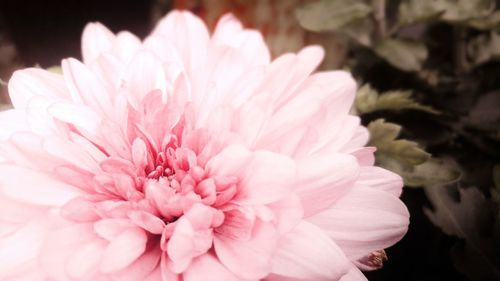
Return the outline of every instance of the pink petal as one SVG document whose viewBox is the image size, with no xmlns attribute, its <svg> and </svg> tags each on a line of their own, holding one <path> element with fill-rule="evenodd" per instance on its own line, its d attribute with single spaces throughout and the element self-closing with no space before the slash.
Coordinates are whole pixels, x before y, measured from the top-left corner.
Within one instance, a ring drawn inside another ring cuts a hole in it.
<svg viewBox="0 0 500 281">
<path fill-rule="evenodd" d="M 161 219 L 154 215 L 148 212 L 142 211 L 131 211 L 128 215 L 132 222 L 134 222 L 136 225 L 141 227 L 147 231 L 153 234 L 160 234 L 162 233 L 165 226 L 165 223 Z"/>
<path fill-rule="evenodd" d="M 246 167 L 248 161 L 250 161 L 252 155 L 250 151 L 242 146 L 233 145 L 227 147 L 216 155 L 210 159 L 205 168 L 207 172 L 210 176 L 223 175 L 227 176 L 232 175 L 239 175 L 243 173 Z M 226 165 L 226 163 L 231 163 L 231 165 Z"/>
<path fill-rule="evenodd" d="M 402 191 L 403 185 L 403 179 L 398 175 L 388 170 L 379 167 L 371 166 L 363 167 L 362 166 L 360 176 L 357 182 L 359 185 L 369 186 L 378 190 L 385 191 L 397 197 L 399 197 Z"/>
<path fill-rule="evenodd" d="M 113 239 L 103 252 L 102 258 L 100 266 L 100 270 L 105 273 L 115 272 L 125 268 L 134 262 L 143 254 L 146 248 L 147 236 L 145 232 L 140 228 L 131 228 L 126 230 Z"/>
<path fill-rule="evenodd" d="M 307 219 L 323 229 L 337 243 L 351 260 L 356 260 L 374 251 L 386 248 L 394 244 L 402 238 L 407 231 L 409 214 L 407 209 L 403 203 L 396 197 L 386 192 L 363 186 L 357 186 L 332 205 L 330 208 Z"/>
<path fill-rule="evenodd" d="M 354 150 L 349 151 L 349 153 L 357 158 L 360 165 L 363 166 L 373 166 L 375 162 L 375 157 L 374 152 L 376 151 L 376 147 L 361 147 L 363 148 L 358 148 Z"/>
<path fill-rule="evenodd" d="M 240 281 L 241 279 L 237 277 L 233 274 L 212 255 L 210 254 L 205 254 L 193 260 L 190 266 L 183 275 L 185 281 L 201 281 L 199 280 L 208 281 Z"/>
<path fill-rule="evenodd" d="M 78 197 L 71 200 L 61 207 L 61 216 L 67 219 L 77 222 L 91 222 L 96 221 L 100 218 L 96 212 L 95 207 L 93 203 L 88 201 L 81 197 Z"/>
<path fill-rule="evenodd" d="M 169 267 L 174 273 L 180 273 L 184 271 L 189 265 L 192 259 L 196 254 L 194 248 L 194 242 L 195 231 L 190 223 L 187 219 L 182 219 L 177 222 L 173 233 L 168 242 L 167 247 L 167 252 L 168 256 L 172 263 Z"/>
<path fill-rule="evenodd" d="M 291 194 L 281 200 L 267 205 L 273 212 L 275 216 L 275 221 L 278 230 L 281 235 L 288 232 L 296 226 L 302 219 L 304 215 L 303 208 L 300 197 L 295 194 Z"/>
<path fill-rule="evenodd" d="M 355 182 L 359 174 L 359 167 L 355 158 L 349 155 L 339 154 L 316 154 L 309 157 L 301 159 L 297 162 L 299 174 L 299 182 L 297 192 L 301 199 L 304 210 L 304 216 L 307 217 L 326 209 L 332 205 L 338 199 L 349 191 Z"/>
<path fill-rule="evenodd" d="M 348 272 L 348 273 L 341 277 L 339 281 L 368 281 L 368 280 L 360 270 L 354 266 L 352 266 Z"/>
<path fill-rule="evenodd" d="M 325 281 L 330 280 L 337 280 L 349 270 L 350 263 L 340 248 L 318 227 L 310 223 L 303 221 L 281 239 L 277 250 L 272 261 L 272 271 L 274 274 L 297 279 Z"/>
<path fill-rule="evenodd" d="M 68 259 L 66 263 L 66 271 L 70 277 L 76 279 L 83 280 L 89 277 L 93 274 L 95 274 L 96 270 L 98 267 L 102 253 L 106 246 L 106 242 L 103 240 L 97 239 L 88 243 L 81 245 L 74 249 L 73 253 Z"/>
<path fill-rule="evenodd" d="M 295 163 L 292 159 L 282 155 L 266 151 L 258 151 L 254 153 L 253 158 L 246 168 L 240 183 L 240 189 L 237 194 L 235 200 L 242 204 L 265 204 L 277 201 L 285 197 L 293 189 L 296 180 L 297 170 Z"/>
<path fill-rule="evenodd" d="M 224 211 L 224 220 L 223 224 L 219 227 L 215 229 L 215 233 L 220 237 L 224 237 L 235 240 L 239 240 L 243 241 L 248 240 L 251 238 L 255 217 L 249 215 L 245 213 L 238 209 L 232 209 L 234 210 Z"/>
<path fill-rule="evenodd" d="M 72 103 L 68 103 L 58 102 L 51 105 L 48 109 L 49 114 L 60 121 L 73 125 L 77 128 L 81 130 L 86 133 L 97 134 L 100 126 L 102 117 L 97 113 L 88 107 L 83 105 L 79 105 Z"/>
<path fill-rule="evenodd" d="M 268 223 L 257 223 L 254 228 L 254 232 L 252 238 L 246 241 L 233 240 L 217 234 L 214 239 L 214 245 L 216 254 L 221 263 L 226 266 L 229 270 L 237 276 L 243 279 L 258 279 L 263 278 L 271 271 L 271 263 L 277 238 L 276 231 L 272 225 Z"/>
<path fill-rule="evenodd" d="M 23 225 L 19 227 L 15 233 L 6 237 L 2 237 L 0 241 L 0 262 L 1 266 L 0 277 L 4 274 L 9 272 L 16 271 L 16 268 L 22 268 L 23 265 L 37 258 L 44 238 L 48 230 L 48 224 L 45 218 L 27 222 Z"/>
<path fill-rule="evenodd" d="M 127 281 L 148 280 L 147 277 L 156 274 L 161 274 L 159 271 L 155 273 L 156 270 L 160 268 L 160 261 L 162 252 L 157 243 L 153 243 L 137 260 L 122 270 L 118 272 L 113 273 L 112 276 L 113 280 Z M 161 277 L 156 279 L 152 279 L 155 281 L 161 280 Z"/>
<path fill-rule="evenodd" d="M 216 44 L 227 45 L 238 49 L 243 52 L 248 59 L 255 63 L 262 64 L 268 64 L 270 61 L 270 53 L 260 32 L 253 30 L 246 29 L 244 30 L 240 22 L 231 14 L 226 14 L 220 18 L 215 28 L 211 41 Z"/>
<path fill-rule="evenodd" d="M 5 195 L 17 201 L 36 205 L 55 206 L 61 206 L 70 200 L 81 194 L 80 191 L 73 187 L 51 178 L 50 176 L 43 173 L 13 165 L 2 164 L 0 171 L 0 187 Z"/>
<path fill-rule="evenodd" d="M 96 234 L 105 239 L 109 241 L 113 241 L 116 237 L 126 230 L 130 228 L 137 228 L 129 219 L 115 219 L 104 219 L 100 220 L 93 224 L 93 229 Z"/>
<path fill-rule="evenodd" d="M 44 242 L 39 254 L 39 261 L 45 272 L 49 275 L 51 280 L 66 280 L 70 279 L 68 275 L 74 268 L 69 269 L 67 266 L 71 263 L 69 259 L 79 247 L 90 242 L 98 240 L 98 239 L 92 231 L 91 224 L 81 223 L 79 224 L 71 224 L 59 226 L 52 226 L 44 241 Z M 93 257 L 93 253 L 87 256 L 88 258 Z M 93 263 L 94 261 L 90 259 L 89 263 Z M 92 270 L 95 268 L 89 268 Z M 71 273 L 77 273 L 76 271 Z"/>
</svg>

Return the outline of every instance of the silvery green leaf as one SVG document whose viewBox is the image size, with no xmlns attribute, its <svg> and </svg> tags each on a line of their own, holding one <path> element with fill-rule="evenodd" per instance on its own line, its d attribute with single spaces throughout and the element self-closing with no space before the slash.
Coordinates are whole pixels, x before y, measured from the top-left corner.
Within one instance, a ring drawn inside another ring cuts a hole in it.
<svg viewBox="0 0 500 281">
<path fill-rule="evenodd" d="M 381 41 L 380 43 L 375 46 L 374 51 L 382 58 L 395 67 L 405 71 L 418 71 L 422 69 L 423 62 L 427 59 L 428 53 L 426 46 L 420 42 L 401 39 L 393 39 L 389 38 Z"/>
<path fill-rule="evenodd" d="M 377 147 L 376 157 L 380 164 L 386 160 L 389 161 L 394 161 L 406 168 L 410 168 L 413 166 L 421 164 L 428 160 L 430 156 L 430 154 L 421 149 L 416 142 L 402 139 L 396 139 L 401 130 L 401 126 L 396 124 L 387 122 L 383 119 L 378 119 L 373 121 L 367 126 L 370 133 L 370 138 L 369 145 Z"/>
<path fill-rule="evenodd" d="M 370 14 L 372 10 L 370 5 L 361 0 L 346 1 L 342 0 L 320 0 L 322 1 L 313 2 L 302 5 L 296 9 L 296 16 L 301 26 L 308 30 L 317 32 L 332 31 L 336 30 L 356 20 L 365 18 Z"/>
<path fill-rule="evenodd" d="M 400 110 L 411 109 L 418 110 L 434 114 L 438 114 L 438 111 L 428 106 L 422 105 L 411 98 L 411 91 L 398 90 L 385 92 L 381 94 L 367 84 L 358 90 L 355 102 L 355 106 L 358 113 L 363 114 L 381 110 Z"/>
</svg>

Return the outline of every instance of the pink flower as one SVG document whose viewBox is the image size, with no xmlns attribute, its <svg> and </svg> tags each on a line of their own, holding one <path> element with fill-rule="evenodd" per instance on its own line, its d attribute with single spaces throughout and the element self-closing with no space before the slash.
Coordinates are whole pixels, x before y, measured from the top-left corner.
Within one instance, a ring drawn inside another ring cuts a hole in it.
<svg viewBox="0 0 500 281">
<path fill-rule="evenodd" d="M 35 68 L 17 71 L 8 84 L 14 109 L 1 113 L 0 122 L 0 280 L 128 280 L 201 281 L 366 280 L 355 265 L 366 268 L 362 263 L 374 252 L 391 246 L 406 233 L 409 215 L 399 196 L 403 182 L 399 176 L 373 165 L 373 148 L 364 147 L 369 136 L 357 117 L 349 115 L 356 86 L 350 74 L 340 71 L 312 73 L 324 57 L 321 47 L 309 47 L 296 54 L 284 54 L 272 62 L 260 32 L 246 29 L 231 15 L 223 16 L 211 37 L 200 19 L 187 12 L 174 11 L 164 18 L 144 41 L 127 32 L 114 34 L 99 23 L 91 23 L 85 28 L 82 41 L 83 63 L 73 58 L 62 60 L 62 75 Z"/>
</svg>

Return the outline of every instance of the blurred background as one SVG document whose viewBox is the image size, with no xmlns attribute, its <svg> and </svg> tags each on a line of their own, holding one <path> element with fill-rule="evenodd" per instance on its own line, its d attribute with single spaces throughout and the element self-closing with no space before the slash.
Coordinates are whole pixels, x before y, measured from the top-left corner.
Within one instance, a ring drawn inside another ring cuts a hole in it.
<svg viewBox="0 0 500 281">
<path fill-rule="evenodd" d="M 264 35 L 275 58 L 284 52 L 297 51 L 306 45 L 319 44 L 326 49 L 326 57 L 321 70 L 346 69 L 353 73 L 360 86 L 353 110 L 372 133 L 370 144 L 377 147 L 377 164 L 402 175 L 406 184 L 402 198 L 412 214 L 409 232 L 401 242 L 386 251 L 388 258 L 381 269 L 366 273 L 369 280 L 476 280 L 481 281 L 500 280 L 500 20 L 500 2 L 493 0 L 147 0 L 116 0 L 98 1 L 56 0 L 50 1 L 0 0 L 0 105 L 5 108 L 10 107 L 6 84 L 15 69 L 33 66 L 47 68 L 57 66 L 64 57 L 80 57 L 80 38 L 84 25 L 90 21 L 99 21 L 115 32 L 128 30 L 144 38 L 160 18 L 172 9 L 188 9 L 202 17 L 211 29 L 222 14 L 232 11 L 247 27 L 259 29 Z"/>
</svg>

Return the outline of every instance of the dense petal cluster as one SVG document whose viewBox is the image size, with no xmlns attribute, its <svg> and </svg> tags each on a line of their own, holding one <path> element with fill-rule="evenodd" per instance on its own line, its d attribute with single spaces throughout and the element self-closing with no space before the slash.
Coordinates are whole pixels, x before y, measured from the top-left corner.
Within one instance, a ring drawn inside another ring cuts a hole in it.
<svg viewBox="0 0 500 281">
<path fill-rule="evenodd" d="M 369 135 L 358 118 L 349 114 L 357 86 L 348 72 L 337 71 L 312 73 L 324 57 L 321 47 L 307 47 L 297 54 L 285 54 L 272 61 L 260 32 L 246 29 L 230 14 L 222 17 L 211 36 L 201 20 L 188 12 L 173 11 L 162 20 L 144 41 L 127 32 L 112 33 L 99 23 L 90 23 L 84 30 L 82 41 L 83 62 L 70 58 L 62 61 L 62 75 L 34 68 L 17 71 L 8 84 L 14 109 L 0 113 L 0 280 L 62 280 L 275 281 L 365 280 L 361 272 L 370 256 L 398 241 L 408 229 L 408 211 L 399 199 L 402 183 L 400 176 L 372 165 L 374 148 L 364 147 Z"/>
</svg>

